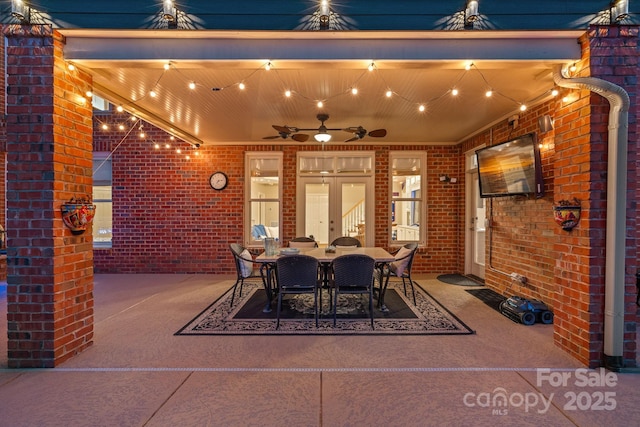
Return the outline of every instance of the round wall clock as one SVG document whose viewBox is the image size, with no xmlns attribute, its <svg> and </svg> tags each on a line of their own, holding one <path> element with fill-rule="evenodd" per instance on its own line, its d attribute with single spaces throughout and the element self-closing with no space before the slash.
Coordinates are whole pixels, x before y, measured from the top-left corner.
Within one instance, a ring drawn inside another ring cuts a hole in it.
<svg viewBox="0 0 640 427">
<path fill-rule="evenodd" d="M 226 174 L 218 171 L 218 172 L 213 173 L 210 177 L 209 182 L 211 187 L 216 190 L 222 190 L 227 187 L 228 182 L 228 178 Z"/>
</svg>

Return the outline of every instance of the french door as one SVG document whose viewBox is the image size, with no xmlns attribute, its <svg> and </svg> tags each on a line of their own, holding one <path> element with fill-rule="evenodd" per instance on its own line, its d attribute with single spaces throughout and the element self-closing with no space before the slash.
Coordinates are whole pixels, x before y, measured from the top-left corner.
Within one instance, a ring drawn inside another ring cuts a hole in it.
<svg viewBox="0 0 640 427">
<path fill-rule="evenodd" d="M 312 236 L 322 246 L 328 246 L 336 237 L 349 236 L 357 238 L 363 246 L 373 246 L 373 203 L 371 193 L 370 179 L 365 177 L 301 177 L 299 181 L 299 202 L 298 211 L 297 236 Z"/>
<path fill-rule="evenodd" d="M 484 279 L 485 275 L 485 270 L 486 252 L 485 248 L 486 236 L 486 200 L 479 197 L 479 178 L 477 168 L 467 172 L 467 186 L 466 190 L 467 198 L 467 209 L 466 218 L 467 228 L 465 234 L 467 243 L 465 252 L 466 254 L 465 273 L 474 275 L 480 278 Z"/>
</svg>

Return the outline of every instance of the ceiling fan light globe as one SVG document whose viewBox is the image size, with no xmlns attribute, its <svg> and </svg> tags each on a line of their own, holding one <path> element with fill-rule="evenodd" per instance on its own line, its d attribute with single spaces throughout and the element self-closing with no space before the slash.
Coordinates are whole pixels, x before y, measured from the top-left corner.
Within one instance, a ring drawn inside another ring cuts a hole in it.
<svg viewBox="0 0 640 427">
<path fill-rule="evenodd" d="M 318 133 L 314 135 L 314 139 L 318 142 L 322 143 L 329 142 L 331 139 L 331 135 L 327 133 Z"/>
</svg>

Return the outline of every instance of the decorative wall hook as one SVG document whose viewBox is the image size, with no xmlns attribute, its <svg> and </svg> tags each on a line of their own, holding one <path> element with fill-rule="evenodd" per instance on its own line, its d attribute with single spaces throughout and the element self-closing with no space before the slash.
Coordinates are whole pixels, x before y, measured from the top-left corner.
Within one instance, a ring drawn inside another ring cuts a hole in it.
<svg viewBox="0 0 640 427">
<path fill-rule="evenodd" d="M 73 234 L 78 235 L 84 233 L 88 225 L 92 223 L 95 213 L 96 206 L 92 204 L 89 196 L 85 199 L 72 198 L 69 202 L 65 203 L 61 206 L 62 218 L 65 225 L 71 230 Z"/>
<path fill-rule="evenodd" d="M 574 197 L 573 200 L 561 200 L 556 203 L 553 208 L 554 210 L 554 220 L 566 231 L 571 231 L 578 223 L 580 219 L 581 209 L 580 201 Z"/>
</svg>

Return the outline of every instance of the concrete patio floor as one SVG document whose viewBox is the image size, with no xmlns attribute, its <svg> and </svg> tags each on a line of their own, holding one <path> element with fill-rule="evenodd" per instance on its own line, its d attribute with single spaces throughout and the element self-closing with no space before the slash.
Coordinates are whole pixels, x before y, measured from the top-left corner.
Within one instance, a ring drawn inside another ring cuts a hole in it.
<svg viewBox="0 0 640 427">
<path fill-rule="evenodd" d="M 5 339 L 0 340 L 0 425 L 15 426 L 369 426 L 461 426 L 530 425 L 569 426 L 638 425 L 640 406 L 637 402 L 640 375 L 586 369 L 554 344 L 552 325 L 526 326 L 514 323 L 463 290 L 469 288 L 441 283 L 432 275 L 413 278 L 477 333 L 473 335 L 447 336 L 173 336 L 177 331 L 230 287 L 230 277 L 207 275 L 95 275 L 95 334 L 93 347 L 54 369 L 15 370 L 7 368 L 6 294 L 0 297 L 0 332 Z"/>
</svg>

